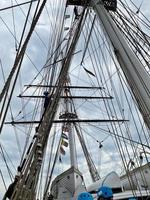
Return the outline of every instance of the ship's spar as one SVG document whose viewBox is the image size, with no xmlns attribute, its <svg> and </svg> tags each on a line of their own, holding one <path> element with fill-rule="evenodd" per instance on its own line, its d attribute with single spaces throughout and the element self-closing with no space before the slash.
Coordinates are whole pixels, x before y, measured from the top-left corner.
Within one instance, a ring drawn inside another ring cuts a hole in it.
<svg viewBox="0 0 150 200">
<path fill-rule="evenodd" d="M 146 124 L 149 129 L 150 127 L 150 103 L 149 99 L 150 91 L 149 89 L 150 81 L 149 77 L 147 73 L 144 69 L 139 61 L 130 49 L 120 33 L 120 30 L 116 26 L 112 20 L 109 13 L 105 8 L 110 9 L 115 11 L 116 7 L 116 1 L 112 1 L 112 5 L 107 5 L 107 1 L 100 1 L 92 0 L 87 2 L 83 1 L 73 1 L 69 0 L 68 4 L 83 6 L 82 12 L 77 21 L 77 23 L 74 28 L 74 33 L 68 44 L 68 49 L 66 49 L 66 56 L 62 63 L 62 67 L 59 74 L 56 86 L 50 91 L 52 94 L 52 101 L 50 101 L 43 114 L 40 122 L 27 153 L 26 157 L 18 169 L 19 175 L 19 179 L 14 191 L 11 199 L 15 200 L 20 199 L 24 200 L 31 199 L 36 199 L 36 194 L 37 184 L 41 168 L 41 165 L 45 152 L 50 130 L 51 130 L 52 126 L 59 102 L 62 97 L 61 95 L 64 90 L 64 85 L 67 89 L 70 87 L 65 85 L 68 77 L 68 72 L 71 60 L 82 28 L 82 24 L 84 20 L 84 14 L 86 9 L 89 5 L 93 7 L 101 21 L 104 28 L 111 42 L 114 49 L 115 54 L 129 84 L 134 95 L 141 113 Z M 85 145 L 84 141 L 76 123 L 79 122 L 76 113 L 72 113 L 77 117 L 75 117 L 76 121 L 72 119 L 72 123 L 74 124 L 75 128 L 83 148 L 91 174 L 93 181 L 97 181 L 100 178 L 92 160 Z M 74 144 L 71 144 L 71 148 L 70 152 L 71 158 L 71 166 L 77 168 L 75 159 L 76 157 L 75 153 Z M 71 133 L 71 121 L 67 114 L 63 117 L 62 115 L 63 123 L 68 122 L 67 126 Z M 67 107 L 68 107 L 68 100 L 73 99 L 73 97 L 69 97 L 68 91 L 63 97 Z M 48 190 L 48 186 L 44 195 L 44 199 L 47 200 Z M 70 134 L 70 143 L 74 142 L 73 134 Z M 70 112 L 69 110 L 65 110 L 66 112 L 65 114 Z M 105 2 L 106 3 L 105 7 L 104 6 Z"/>
</svg>

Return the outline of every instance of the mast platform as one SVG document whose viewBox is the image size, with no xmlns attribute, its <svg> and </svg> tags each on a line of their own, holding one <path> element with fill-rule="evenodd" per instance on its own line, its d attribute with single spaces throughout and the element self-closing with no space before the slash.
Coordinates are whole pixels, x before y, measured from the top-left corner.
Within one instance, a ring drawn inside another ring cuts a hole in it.
<svg viewBox="0 0 150 200">
<path fill-rule="evenodd" d="M 71 5 L 82 6 L 86 5 L 89 1 L 90 0 L 68 0 L 67 3 L 67 5 Z"/>
<path fill-rule="evenodd" d="M 103 3 L 105 8 L 108 10 L 112 11 L 116 11 L 117 5 L 117 0 L 101 0 L 100 3 Z M 67 5 L 81 6 L 85 6 L 89 4 L 88 3 L 91 1 L 87 0 L 68 0 L 67 3 Z"/>
</svg>

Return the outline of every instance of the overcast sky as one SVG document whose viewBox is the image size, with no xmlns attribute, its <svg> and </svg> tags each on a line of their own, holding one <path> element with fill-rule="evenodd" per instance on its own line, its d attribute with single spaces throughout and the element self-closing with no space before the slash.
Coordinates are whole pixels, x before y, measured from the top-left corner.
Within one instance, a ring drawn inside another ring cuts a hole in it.
<svg viewBox="0 0 150 200">
<path fill-rule="evenodd" d="M 36 28 L 36 33 L 34 33 L 32 38 L 27 49 L 27 53 L 24 58 L 23 65 L 21 71 L 21 76 L 18 81 L 16 89 L 14 92 L 15 97 L 21 93 L 24 84 L 29 84 L 37 74 L 44 64 L 47 57 L 47 50 L 49 46 L 49 41 L 53 35 L 50 30 L 49 22 L 55 20 L 55 15 L 57 12 L 57 7 L 59 4 L 59 0 L 51 1 L 51 4 L 47 3 L 47 9 L 51 9 L 50 5 L 53 6 L 53 13 L 49 13 L 49 17 L 48 17 L 46 8 L 43 13 L 40 19 Z M 25 19 L 25 15 L 27 14 L 28 5 L 25 5 L 20 8 L 16 8 L 3 11 L 0 11 L 0 27 L 1 25 L 0 34 L 0 57 L 4 73 L 6 79 L 13 64 L 16 53 L 15 49 L 18 45 L 17 41 L 19 41 Z M 8 152 L 9 156 L 13 162 L 14 166 L 17 167 L 19 161 L 21 156 L 18 149 L 17 145 L 17 141 L 20 141 L 20 145 L 21 151 L 24 144 L 22 140 L 26 134 L 20 131 L 20 135 L 15 136 L 14 131 L 11 126 L 4 126 L 2 134 L 0 138 L 1 139 L 1 143 Z M 141 6 L 141 9 L 146 16 L 150 17 L 149 11 L 150 5 L 149 0 L 133 0 L 137 7 Z M 106 159 L 104 160 L 102 168 L 106 168 L 111 159 L 117 160 L 117 165 L 120 166 L 119 157 L 112 153 L 108 154 L 108 150 L 106 147 L 106 151 L 103 151 L 103 155 Z M 21 108 L 21 102 L 13 98 L 11 103 L 13 115 L 17 116 Z M 7 178 L 8 174 L 6 171 L 6 166 L 0 154 L 0 169 L 2 170 L 7 186 L 11 183 L 10 178 Z M 87 115 L 87 108 L 90 116 L 99 115 L 93 112 L 92 108 L 90 111 L 90 103 L 88 108 L 88 105 L 81 112 L 82 117 Z M 0 0 L 0 9 L 10 6 L 12 1 L 4 0 Z M 76 67 L 79 63 L 78 61 L 79 55 L 75 55 L 73 63 L 74 67 L 72 74 L 72 77 L 76 72 Z M 2 194 L 4 194 L 5 189 L 0 175 L 0 199 L 2 198 Z M 1 69 L 0 71 L 0 88 L 2 89 L 4 85 L 3 74 Z M 113 150 L 115 145 L 109 144 L 110 140 L 106 141 L 106 146 Z M 93 148 L 92 144 L 92 140 L 90 136 L 86 136 L 86 139 L 91 141 L 91 144 L 89 141 L 89 149 Z M 97 147 L 93 151 L 94 155 L 98 155 L 99 148 L 97 143 Z M 13 4 L 25 2 L 25 0 L 13 0 Z M 11 120 L 10 109 L 6 120 Z M 35 78 L 35 83 L 41 80 L 40 74 L 36 80 Z M 11 167 L 13 175 L 16 173 L 15 168 Z M 34 100 L 29 104 L 32 111 L 32 103 L 34 106 Z M 107 136 L 102 133 L 101 141 Z M 87 166 L 82 164 L 85 172 L 87 170 Z M 72 12 L 72 8 L 67 10 L 68 14 Z M 85 71 L 79 71 L 84 76 Z M 79 159 L 79 165 L 81 165 L 82 159 Z M 79 44 L 78 51 L 83 44 Z M 66 26 L 69 25 L 69 21 L 66 21 Z M 99 136 L 92 134 L 100 140 Z M 29 19 L 31 20 L 31 16 L 33 15 L 33 10 Z M 79 158 L 82 158 L 82 154 L 79 154 Z M 97 159 L 97 165 L 99 160 L 98 156 L 95 160 Z M 68 163 L 65 163 L 66 167 L 68 166 Z M 59 166 L 61 171 L 63 167 Z M 109 168 L 113 167 L 110 164 Z M 30 111 L 28 107 L 27 112 Z M 12 20 L 14 15 L 14 21 Z M 15 35 L 16 39 L 13 39 Z M 19 106 L 17 103 L 15 102 L 19 102 Z M 47 1 L 50 2 L 50 0 Z M 136 11 L 136 9 L 133 10 Z"/>
</svg>

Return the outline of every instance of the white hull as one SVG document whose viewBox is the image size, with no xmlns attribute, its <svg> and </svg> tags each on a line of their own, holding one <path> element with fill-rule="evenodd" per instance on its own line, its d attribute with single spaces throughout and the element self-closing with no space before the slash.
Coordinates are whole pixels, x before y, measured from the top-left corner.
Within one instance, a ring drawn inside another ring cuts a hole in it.
<svg viewBox="0 0 150 200">
<path fill-rule="evenodd" d="M 128 190 L 132 189 L 137 190 L 146 189 L 150 190 L 150 165 L 148 162 L 147 164 L 140 167 L 136 168 L 133 170 L 129 172 L 129 179 L 127 175 L 122 176 L 121 178 L 121 182 L 124 189 L 124 190 Z"/>
<path fill-rule="evenodd" d="M 83 179 L 82 175 L 78 170 L 73 167 L 71 167 L 66 171 L 55 178 L 55 179 L 52 183 L 51 189 L 51 193 L 54 197 L 54 199 L 68 200 L 72 199 L 76 199 L 76 198 L 81 192 L 85 191 L 85 188 Z"/>
</svg>

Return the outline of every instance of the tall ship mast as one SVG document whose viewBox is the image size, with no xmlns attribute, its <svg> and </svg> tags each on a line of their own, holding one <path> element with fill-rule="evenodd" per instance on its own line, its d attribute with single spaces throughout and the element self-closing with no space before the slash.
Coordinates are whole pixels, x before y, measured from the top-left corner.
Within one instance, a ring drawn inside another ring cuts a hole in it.
<svg viewBox="0 0 150 200">
<path fill-rule="evenodd" d="M 0 129 L 1 135 L 0 152 L 1 160 L 0 177 L 1 181 L 0 190 L 0 198 L 4 200 L 8 199 L 15 200 L 46 200 L 115 199 L 150 199 L 150 166 L 149 162 L 150 148 L 149 142 L 150 124 L 150 69 L 149 65 L 150 55 L 149 44 L 150 22 L 145 13 L 142 12 L 142 7 L 146 8 L 147 4 L 143 1 L 139 5 L 130 0 L 59 0 L 51 1 L 41 0 L 23 1 L 19 2 L 11 0 L 11 2 L 0 3 L 1 21 L 3 30 L 0 35 L 5 41 L 5 45 L 1 45 L 4 53 L 0 56 L 1 67 L 2 87 L 0 95 L 1 108 Z"/>
</svg>

